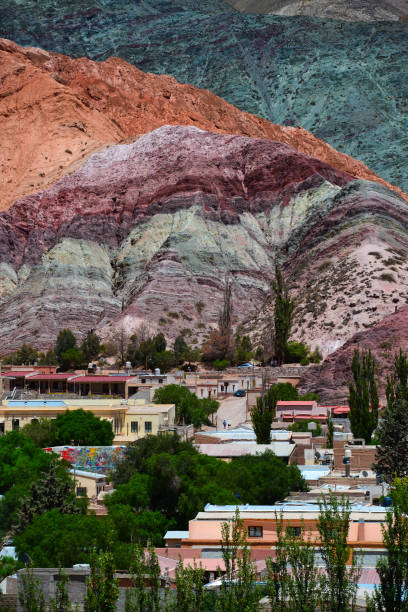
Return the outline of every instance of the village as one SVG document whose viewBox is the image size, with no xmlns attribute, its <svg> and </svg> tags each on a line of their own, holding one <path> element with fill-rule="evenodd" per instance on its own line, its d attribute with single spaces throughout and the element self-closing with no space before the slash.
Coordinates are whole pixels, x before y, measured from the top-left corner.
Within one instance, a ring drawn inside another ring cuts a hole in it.
<svg viewBox="0 0 408 612">
<path fill-rule="evenodd" d="M 70 463 L 76 495 L 89 499 L 88 512 L 102 518 L 108 514 L 106 499 L 114 491 L 110 477 L 111 472 L 126 453 L 126 448 L 145 437 L 175 434 L 182 440 L 189 441 L 199 453 L 226 462 L 245 456 L 257 456 L 269 450 L 287 465 L 296 465 L 306 484 L 305 491 L 292 492 L 272 505 L 252 505 L 237 499 L 237 505 L 212 504 L 208 499 L 203 509 L 181 529 L 163 532 L 163 546 L 155 548 L 162 578 L 175 585 L 177 565 L 181 554 L 184 564 L 199 563 L 209 588 L 218 588 L 225 569 L 221 548 L 223 522 L 232 522 L 237 507 L 247 535 L 247 542 L 256 565 L 257 579 L 261 583 L 267 568 L 266 562 L 277 545 L 279 519 L 299 536 L 305 524 L 319 547 L 317 524 L 320 500 L 329 495 L 348 500 L 350 507 L 350 528 L 346 539 L 351 552 L 348 564 L 357 554 L 361 564 L 357 598 L 364 610 L 365 594 L 371 592 L 379 581 L 375 570 L 378 560 L 386 556 L 382 530 L 386 518 L 388 485 L 372 470 L 377 447 L 353 436 L 350 426 L 347 397 L 343 405 L 326 405 L 314 400 L 277 400 L 268 444 L 258 444 L 251 418 L 253 408 L 265 392 L 265 385 L 290 384 L 295 390 L 303 367 L 295 364 L 266 368 L 247 363 L 223 372 L 211 370 L 191 372 L 178 370 L 163 375 L 158 368 L 152 371 L 133 370 L 130 363 L 120 371 L 89 365 L 89 370 L 59 373 L 56 366 L 23 366 L 3 365 L 1 374 L 2 402 L 0 409 L 0 431 L 6 435 L 42 418 L 54 420 L 61 414 L 82 409 L 111 424 L 114 438 L 111 446 L 62 446 L 46 448 Z M 187 389 L 198 398 L 216 398 L 219 409 L 209 417 L 209 424 L 198 428 L 178 421 L 175 403 L 161 404 L 153 401 L 157 390 L 169 385 L 176 385 Z M 2 587 L 5 595 L 16 593 L 18 578 L 7 577 Z M 57 575 L 58 569 L 38 569 L 38 575 L 44 584 Z M 126 577 L 120 576 L 120 583 L 126 586 Z M 324 562 L 317 555 L 317 566 Z"/>
</svg>

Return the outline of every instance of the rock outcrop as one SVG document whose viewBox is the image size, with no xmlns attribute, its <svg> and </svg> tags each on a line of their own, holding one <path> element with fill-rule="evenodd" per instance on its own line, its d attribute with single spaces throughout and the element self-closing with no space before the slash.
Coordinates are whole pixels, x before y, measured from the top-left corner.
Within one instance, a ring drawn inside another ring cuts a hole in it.
<svg viewBox="0 0 408 612">
<path fill-rule="evenodd" d="M 371 350 L 377 361 L 377 379 L 380 385 L 379 389 L 383 402 L 385 398 L 385 383 L 387 375 L 392 372 L 394 355 L 401 349 L 406 352 L 408 344 L 408 305 L 400 308 L 369 329 L 356 334 L 341 347 L 326 358 L 322 365 L 305 368 L 304 374 L 299 384 L 301 389 L 316 392 L 325 400 L 332 402 L 347 403 L 348 391 L 348 386 L 352 376 L 350 367 L 355 348 Z"/>
<path fill-rule="evenodd" d="M 121 323 L 130 330 L 144 320 L 171 338 L 183 331 L 194 346 L 200 344 L 217 320 L 227 275 L 233 282 L 234 324 L 253 315 L 262 307 L 277 255 L 283 260 L 298 299 L 297 334 L 313 342 L 316 334 L 330 348 L 340 334 L 344 342 L 355 330 L 349 300 L 342 306 L 349 319 L 338 318 L 328 326 L 323 325 L 333 301 L 348 295 L 359 299 L 360 288 L 349 284 L 346 262 L 357 260 L 361 249 L 394 249 L 399 263 L 393 262 L 395 283 L 372 275 L 369 298 L 371 310 L 362 317 L 369 325 L 394 308 L 394 285 L 405 299 L 408 274 L 401 262 L 408 251 L 408 208 L 404 199 L 379 184 L 358 180 L 320 160 L 305 155 L 284 144 L 265 139 L 211 133 L 192 127 L 164 126 L 128 144 L 114 145 L 92 155 L 78 170 L 45 191 L 25 197 L 0 214 L 0 329 L 4 351 L 28 341 L 42 348 L 49 346 L 59 329 L 68 326 L 80 334 L 97 327 L 106 337 Z M 332 271 L 332 298 L 318 291 L 328 270 L 328 260 L 343 270 L 343 277 L 336 279 Z M 303 312 L 302 299 L 314 282 L 313 313 Z M 381 282 L 388 288 L 381 293 Z"/>
<path fill-rule="evenodd" d="M 228 14 L 225 2 L 174 2 L 159 0 L 143 2 L 109 0 L 72 3 L 67 0 L 2 0 L 0 8 L 0 35 L 24 45 L 32 45 L 78 57 L 86 56 L 96 60 L 119 56 L 145 71 L 172 75 L 180 82 L 211 90 L 241 109 L 282 125 L 301 126 L 338 149 L 362 161 L 375 172 L 404 191 L 408 191 L 408 143 L 407 138 L 408 82 L 406 78 L 406 58 L 408 54 L 408 22 L 387 22 L 357 23 L 302 16 L 297 18 L 269 15 L 244 15 L 231 9 Z M 399 2 L 404 6 L 403 0 L 392 0 L 393 5 Z"/>
<path fill-rule="evenodd" d="M 229 0 L 230 5 L 242 12 L 258 14 L 272 14 L 286 16 L 312 16 L 327 19 L 332 19 L 348 21 L 366 22 L 377 21 L 396 21 L 407 15 L 408 9 L 404 0 L 279 0 Z"/>
<path fill-rule="evenodd" d="M 208 91 L 181 84 L 171 77 L 146 74 L 121 59 L 112 58 L 104 62 L 96 62 L 83 58 L 75 60 L 63 55 L 49 53 L 35 48 L 22 48 L 9 41 L 0 40 L 0 132 L 3 138 L 0 153 L 0 210 L 4 210 L 19 197 L 42 190 L 78 168 L 90 154 L 110 144 L 126 141 L 164 125 L 192 125 L 209 131 L 267 138 L 285 143 L 302 153 L 318 158 L 355 177 L 379 182 L 388 187 L 393 188 L 358 161 L 340 153 L 305 130 L 298 128 L 279 126 L 239 110 Z"/>
</svg>

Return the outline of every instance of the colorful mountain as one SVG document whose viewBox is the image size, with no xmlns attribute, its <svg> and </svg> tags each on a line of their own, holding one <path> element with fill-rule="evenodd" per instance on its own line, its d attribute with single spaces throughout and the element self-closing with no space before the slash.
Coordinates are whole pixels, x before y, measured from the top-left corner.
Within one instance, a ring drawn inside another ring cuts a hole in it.
<svg viewBox="0 0 408 612">
<path fill-rule="evenodd" d="M 0 9 L 0 34 L 21 44 L 40 46 L 48 50 L 102 60 L 115 54 L 145 71 L 173 75 L 178 81 L 209 89 L 242 109 L 259 115 L 277 124 L 301 126 L 340 150 L 362 161 L 384 178 L 408 191 L 408 83 L 405 77 L 405 58 L 408 53 L 408 22 L 355 23 L 301 16 L 296 18 L 271 15 L 243 15 L 224 3 L 208 0 L 204 3 L 153 0 L 149 2 L 62 0 L 3 0 Z M 397 0 L 391 2 L 398 8 Z"/>
</svg>

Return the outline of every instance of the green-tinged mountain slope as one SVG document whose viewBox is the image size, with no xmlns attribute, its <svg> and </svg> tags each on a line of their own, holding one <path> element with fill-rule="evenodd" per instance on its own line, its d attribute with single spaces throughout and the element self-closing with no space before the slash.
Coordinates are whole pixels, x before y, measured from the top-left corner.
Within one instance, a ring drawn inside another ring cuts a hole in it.
<svg viewBox="0 0 408 612">
<path fill-rule="evenodd" d="M 200 12 L 191 11 L 193 0 L 176 3 L 153 0 L 141 3 L 114 0 L 94 1 L 45 0 L 40 3 L 29 0 L 3 0 L 0 9 L 0 34 L 24 45 L 32 45 L 77 56 L 87 55 L 95 60 L 117 55 L 133 63 L 143 70 L 174 75 L 179 81 L 210 89 L 242 109 L 258 114 L 278 124 L 300 125 L 344 152 L 363 161 L 378 174 L 407 191 L 408 187 L 408 82 L 406 78 L 406 58 L 408 54 L 408 23 L 398 22 L 353 23 L 302 17 L 257 16 L 234 13 L 232 8 L 221 2 L 200 3 Z"/>
</svg>

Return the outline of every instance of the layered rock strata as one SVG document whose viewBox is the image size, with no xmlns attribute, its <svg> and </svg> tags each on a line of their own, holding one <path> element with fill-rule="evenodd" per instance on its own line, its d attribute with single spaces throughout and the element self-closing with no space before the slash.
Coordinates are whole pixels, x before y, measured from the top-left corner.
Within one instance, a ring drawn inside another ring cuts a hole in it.
<svg viewBox="0 0 408 612">
<path fill-rule="evenodd" d="M 50 53 L 34 48 L 22 48 L 9 41 L 0 41 L 0 131 L 3 137 L 0 153 L 0 171 L 3 179 L 0 184 L 0 210 L 5 209 L 18 198 L 45 188 L 78 168 L 90 154 L 110 144 L 126 141 L 166 124 L 191 125 L 214 132 L 236 134 L 266 138 L 285 143 L 302 153 L 321 159 L 335 168 L 349 173 L 356 177 L 379 182 L 393 188 L 358 161 L 338 152 L 303 129 L 279 126 L 239 110 L 210 92 L 179 83 L 172 77 L 146 74 L 122 60 L 114 57 L 104 62 L 94 62 L 85 58 L 74 60 L 66 56 Z"/>
<path fill-rule="evenodd" d="M 316 290 L 312 303 L 320 315 L 302 313 L 302 300 L 311 284 L 323 279 L 329 257 L 343 270 L 348 259 L 356 258 L 364 245 L 399 249 L 401 259 L 407 251 L 408 208 L 405 201 L 395 193 L 375 183 L 362 181 L 319 160 L 305 155 L 281 143 L 270 140 L 210 133 L 193 127 L 166 126 L 140 137 L 133 143 L 112 146 L 91 156 L 78 170 L 45 191 L 23 198 L 0 216 L 0 331 L 5 351 L 27 341 L 46 348 L 61 327 L 70 327 L 80 335 L 93 326 L 107 336 L 120 324 L 130 331 L 143 320 L 171 338 L 182 332 L 193 345 L 201 343 L 217 320 L 227 276 L 233 283 L 234 319 L 235 325 L 261 309 L 277 256 L 283 261 L 298 301 L 297 335 L 313 342 L 318 329 L 324 344 L 331 347 L 340 333 L 344 341 L 354 333 L 353 320 L 335 319 L 334 325 L 321 329 L 332 302 Z M 371 308 L 376 304 L 379 311 L 364 315 L 368 325 L 395 306 L 378 291 L 382 280 L 371 279 Z M 333 278 L 332 294 L 338 297 L 358 292 L 354 285 L 345 288 Z M 395 276 L 401 294 L 405 294 L 406 271 L 401 263 Z M 343 306 L 349 312 L 351 304 Z"/>
<path fill-rule="evenodd" d="M 0 7 L 0 35 L 24 45 L 32 45 L 78 57 L 87 56 L 97 60 L 119 56 L 145 71 L 173 75 L 178 81 L 209 89 L 243 110 L 259 115 L 275 123 L 303 127 L 333 146 L 362 161 L 385 179 L 408 192 L 408 143 L 407 138 L 408 82 L 406 78 L 406 58 L 408 54 L 408 21 L 356 23 L 306 16 L 244 15 L 232 10 L 226 13 L 225 2 L 165 2 L 161 0 L 142 2 L 109 0 L 72 3 L 67 0 L 2 0 Z M 407 8 L 403 0 L 387 0 L 391 4 Z M 317 2 L 304 2 L 303 6 L 314 4 L 320 7 L 325 0 Z"/>
</svg>

